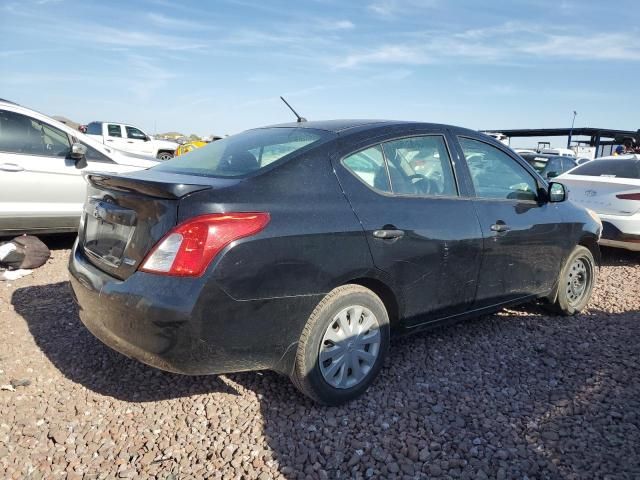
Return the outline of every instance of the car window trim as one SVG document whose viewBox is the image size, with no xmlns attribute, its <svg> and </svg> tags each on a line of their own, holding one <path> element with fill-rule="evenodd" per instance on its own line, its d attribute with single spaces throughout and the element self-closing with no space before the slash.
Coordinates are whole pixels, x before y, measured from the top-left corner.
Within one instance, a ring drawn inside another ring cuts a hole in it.
<svg viewBox="0 0 640 480">
<path fill-rule="evenodd" d="M 461 191 L 458 184 L 458 180 L 453 160 L 445 132 L 441 133 L 416 133 L 408 135 L 400 135 L 382 140 L 378 139 L 373 143 L 344 155 L 339 158 L 338 161 L 342 167 L 346 169 L 348 172 L 369 189 L 378 194 L 387 197 L 414 198 L 431 199 L 436 198 L 463 199 L 469 197 L 461 195 Z M 444 141 L 447 152 L 457 194 L 455 196 L 447 195 L 417 195 L 394 193 L 389 171 L 388 161 L 382 145 L 386 143 L 409 138 L 424 137 L 428 136 L 440 136 Z M 369 185 L 357 175 L 352 172 L 343 162 L 346 158 L 373 147 L 379 147 L 382 153 L 391 192 L 383 192 Z"/>
<path fill-rule="evenodd" d="M 537 197 L 541 188 L 546 188 L 548 184 L 541 175 L 537 173 L 529 163 L 526 160 L 517 158 L 505 149 L 483 139 L 469 135 L 461 134 L 456 134 L 456 135 L 462 156 L 471 181 L 471 186 L 473 189 L 474 196 L 473 198 L 478 200 L 495 201 L 517 203 L 523 203 L 539 205 L 541 201 L 537 198 L 536 200 L 512 199 L 506 199 L 479 196 L 473 183 L 471 174 L 465 154 L 459 139 L 464 138 L 486 144 L 505 154 L 512 159 L 526 171 L 529 175 L 533 177 L 537 187 L 536 196 Z"/>
</svg>

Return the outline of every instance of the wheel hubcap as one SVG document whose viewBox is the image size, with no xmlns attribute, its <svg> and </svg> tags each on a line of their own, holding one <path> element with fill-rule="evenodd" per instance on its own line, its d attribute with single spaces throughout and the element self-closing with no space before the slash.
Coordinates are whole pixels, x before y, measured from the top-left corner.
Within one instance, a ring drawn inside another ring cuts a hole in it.
<svg viewBox="0 0 640 480">
<path fill-rule="evenodd" d="M 344 389 L 353 387 L 359 384 L 368 374 L 378 358 L 380 347 L 380 337 L 379 324 L 375 315 L 367 307 L 357 306 L 352 306 L 344 309 L 334 316 L 323 337 L 318 354 L 318 361 L 323 378 L 330 385 L 336 388 Z"/>
<path fill-rule="evenodd" d="M 571 305 L 576 305 L 582 300 L 586 293 L 590 284 L 590 270 L 586 260 L 582 258 L 577 258 L 570 267 L 566 282 L 566 287 L 567 297 Z"/>
</svg>

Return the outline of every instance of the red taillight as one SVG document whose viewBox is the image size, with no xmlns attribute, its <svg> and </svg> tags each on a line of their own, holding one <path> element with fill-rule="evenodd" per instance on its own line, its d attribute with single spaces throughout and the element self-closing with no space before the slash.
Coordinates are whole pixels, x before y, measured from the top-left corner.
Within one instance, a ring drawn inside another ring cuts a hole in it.
<svg viewBox="0 0 640 480">
<path fill-rule="evenodd" d="M 140 270 L 145 272 L 179 276 L 200 276 L 219 252 L 233 241 L 255 234 L 264 229 L 270 219 L 269 213 L 258 212 L 256 213 L 232 213 L 203 215 L 192 218 L 173 228 L 152 250 L 141 265 Z"/>
<path fill-rule="evenodd" d="M 635 200 L 640 201 L 640 193 L 632 193 L 628 194 L 620 194 L 616 195 L 617 199 L 630 200 Z"/>
</svg>

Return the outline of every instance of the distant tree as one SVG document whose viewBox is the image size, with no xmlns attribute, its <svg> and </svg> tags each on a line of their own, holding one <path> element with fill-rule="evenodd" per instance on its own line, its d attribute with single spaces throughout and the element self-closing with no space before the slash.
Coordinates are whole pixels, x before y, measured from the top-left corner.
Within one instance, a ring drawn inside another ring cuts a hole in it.
<svg viewBox="0 0 640 480">
<path fill-rule="evenodd" d="M 188 138 L 189 141 L 199 141 L 201 140 L 199 136 L 195 134 L 191 134 Z"/>
</svg>

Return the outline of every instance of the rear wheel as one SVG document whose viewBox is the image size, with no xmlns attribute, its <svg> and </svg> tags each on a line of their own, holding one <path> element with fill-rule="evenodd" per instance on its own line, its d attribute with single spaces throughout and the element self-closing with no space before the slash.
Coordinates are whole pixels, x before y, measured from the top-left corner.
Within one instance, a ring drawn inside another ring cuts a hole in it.
<svg viewBox="0 0 640 480">
<path fill-rule="evenodd" d="M 351 400 L 362 394 L 374 380 L 381 368 L 389 346 L 389 322 L 387 312 L 382 301 L 370 290 L 358 285 L 345 285 L 330 292 L 319 304 L 311 315 L 303 331 L 299 342 L 294 370 L 291 376 L 291 380 L 301 392 L 320 403 L 328 405 L 337 405 Z"/>
<path fill-rule="evenodd" d="M 572 315 L 578 313 L 584 309 L 588 303 L 595 283 L 596 275 L 595 262 L 592 253 L 585 247 L 578 245 L 572 252 L 560 274 L 555 302 L 551 305 L 552 311 L 565 315 Z"/>
<path fill-rule="evenodd" d="M 158 160 L 163 161 L 169 160 L 173 158 L 174 156 L 175 155 L 171 152 L 165 151 L 160 151 L 162 152 L 158 152 L 157 157 Z"/>
</svg>

